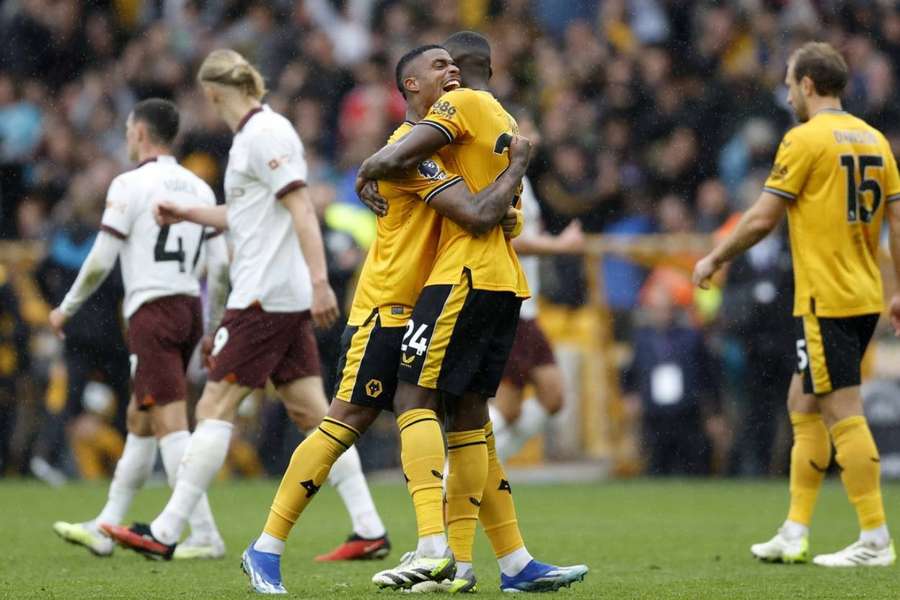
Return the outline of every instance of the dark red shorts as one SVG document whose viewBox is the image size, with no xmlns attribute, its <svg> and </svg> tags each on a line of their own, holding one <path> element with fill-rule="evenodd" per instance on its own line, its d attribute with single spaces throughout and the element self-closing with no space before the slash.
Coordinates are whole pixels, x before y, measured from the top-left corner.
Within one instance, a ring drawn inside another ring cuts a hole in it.
<svg viewBox="0 0 900 600">
<path fill-rule="evenodd" d="M 140 409 L 167 404 L 177 400 L 186 400 L 187 394 L 186 370 L 192 354 L 203 334 L 203 324 L 200 298 L 186 295 L 177 295 L 160 298 L 144 304 L 130 317 L 127 338 L 130 356 L 134 395 Z"/>
<path fill-rule="evenodd" d="M 269 378 L 277 386 L 305 377 L 320 376 L 320 362 L 310 312 L 270 313 L 257 306 L 238 310 L 227 310 L 214 339 L 208 380 L 215 381 L 223 380 L 254 388 L 263 388 Z"/>
<path fill-rule="evenodd" d="M 519 388 L 523 388 L 530 377 L 531 370 L 544 365 L 551 365 L 556 363 L 552 349 L 545 335 L 535 319 L 519 319 L 514 342 L 503 375 L 503 380 Z"/>
</svg>

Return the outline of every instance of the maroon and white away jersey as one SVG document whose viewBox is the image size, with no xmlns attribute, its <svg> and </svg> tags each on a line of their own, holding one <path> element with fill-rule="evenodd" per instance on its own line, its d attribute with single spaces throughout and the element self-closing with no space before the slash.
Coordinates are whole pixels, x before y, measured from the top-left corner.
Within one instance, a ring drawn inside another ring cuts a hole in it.
<svg viewBox="0 0 900 600">
<path fill-rule="evenodd" d="M 119 254 L 125 290 L 124 314 L 127 319 L 142 305 L 157 298 L 181 294 L 199 296 L 198 271 L 205 266 L 204 236 L 212 234 L 212 230 L 193 223 L 184 222 L 169 226 L 159 226 L 154 219 L 153 210 L 157 201 L 166 200 L 186 205 L 215 204 L 215 194 L 204 181 L 182 166 L 172 156 L 158 156 L 115 178 L 109 189 L 101 229 L 125 241 Z"/>
<path fill-rule="evenodd" d="M 267 312 L 296 312 L 310 309 L 312 291 L 308 268 L 301 251 L 290 213 L 279 200 L 287 193 L 304 185 L 308 173 L 301 140 L 290 122 L 266 106 L 250 112 L 239 125 L 230 152 L 225 178 L 225 192 L 227 208 L 228 232 L 234 251 L 230 271 L 232 290 L 226 307 L 230 309 L 242 309 L 257 303 Z"/>
</svg>

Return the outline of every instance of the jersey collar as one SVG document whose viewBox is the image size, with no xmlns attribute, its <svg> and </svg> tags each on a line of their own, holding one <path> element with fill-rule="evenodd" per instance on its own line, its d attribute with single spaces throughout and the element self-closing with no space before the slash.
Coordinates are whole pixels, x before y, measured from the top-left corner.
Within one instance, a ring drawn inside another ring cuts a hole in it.
<svg viewBox="0 0 900 600">
<path fill-rule="evenodd" d="M 136 165 L 136 169 L 153 162 L 168 163 L 172 163 L 176 162 L 175 156 L 167 155 L 158 155 L 156 156 L 150 157 L 142 161 Z"/>
<path fill-rule="evenodd" d="M 235 134 L 239 133 L 251 118 L 258 113 L 264 109 L 260 106 L 252 109 L 247 113 L 245 115 L 238 124 L 238 125 L 235 131 Z"/>
</svg>

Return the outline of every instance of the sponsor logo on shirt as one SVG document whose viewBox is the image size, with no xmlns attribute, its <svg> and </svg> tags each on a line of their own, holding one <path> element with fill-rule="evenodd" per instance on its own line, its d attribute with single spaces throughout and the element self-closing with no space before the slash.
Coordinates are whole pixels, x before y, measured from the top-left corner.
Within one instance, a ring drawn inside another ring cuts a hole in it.
<svg viewBox="0 0 900 600">
<path fill-rule="evenodd" d="M 432 113 L 449 118 L 454 116 L 457 111 L 455 107 L 447 100 L 439 101 L 434 104 L 431 109 Z"/>
</svg>

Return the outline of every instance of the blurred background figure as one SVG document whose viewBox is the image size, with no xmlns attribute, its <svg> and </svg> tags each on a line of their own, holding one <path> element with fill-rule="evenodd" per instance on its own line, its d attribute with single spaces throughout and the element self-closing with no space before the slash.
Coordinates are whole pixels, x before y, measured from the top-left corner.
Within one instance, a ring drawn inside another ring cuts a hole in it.
<svg viewBox="0 0 900 600">
<path fill-rule="evenodd" d="M 634 336 L 634 356 L 624 378 L 624 388 L 630 396 L 628 400 L 641 415 L 642 441 L 647 463 L 646 472 L 652 475 L 702 475 L 711 473 L 713 466 L 713 450 L 711 437 L 720 435 L 721 423 L 717 366 L 711 357 L 702 333 L 687 323 L 674 304 L 667 290 L 662 286 L 654 286 L 647 291 L 644 312 L 646 322 L 636 328 Z"/>
<path fill-rule="evenodd" d="M 129 387 L 130 369 L 122 332 L 120 304 L 123 294 L 121 276 L 117 268 L 87 302 L 81 312 L 66 324 L 62 368 L 54 369 L 46 409 L 46 416 L 36 442 L 31 468 L 34 475 L 53 483 L 61 483 L 64 469 L 72 473 L 72 468 L 64 465 L 67 432 L 77 441 L 78 455 L 86 457 L 89 445 L 94 442 L 108 448 L 116 444 L 109 439 L 112 434 L 98 419 L 98 414 L 111 419 L 120 452 L 125 425 L 125 410 L 130 394 Z M 76 177 L 70 190 L 70 199 L 59 207 L 58 225 L 49 236 L 47 256 L 37 268 L 36 278 L 47 305 L 58 306 L 74 281 L 83 262 L 91 248 L 99 226 L 106 190 L 116 170 L 107 161 Z M 98 477 L 105 473 L 93 465 L 85 475 Z M 116 451 L 107 451 L 112 460 L 107 465 L 112 465 L 118 457 Z M 59 397 L 60 388 L 65 388 L 64 398 Z M 106 383 L 106 388 L 98 388 L 99 382 Z"/>
</svg>

